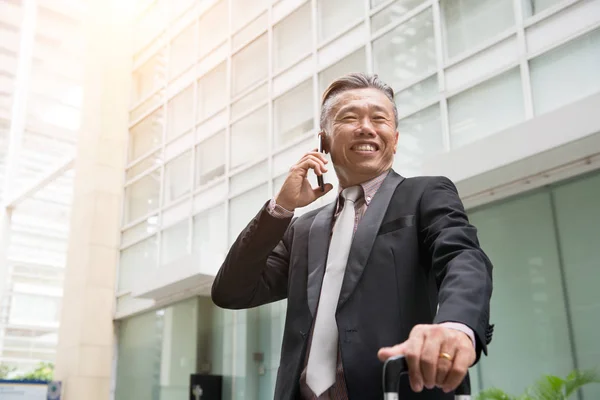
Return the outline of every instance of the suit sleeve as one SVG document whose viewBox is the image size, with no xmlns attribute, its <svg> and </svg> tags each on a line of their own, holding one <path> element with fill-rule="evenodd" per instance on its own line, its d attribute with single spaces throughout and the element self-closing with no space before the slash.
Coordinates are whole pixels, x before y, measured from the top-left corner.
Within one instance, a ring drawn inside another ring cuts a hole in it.
<svg viewBox="0 0 600 400">
<path fill-rule="evenodd" d="M 289 265 L 289 251 L 293 227 L 292 218 L 278 218 L 270 214 L 266 204 L 240 234 L 230 249 L 213 282 L 211 296 L 214 303 L 219 307 L 231 309 L 241 309 L 254 307 L 287 298 L 288 271 Z"/>
<path fill-rule="evenodd" d="M 420 204 L 420 233 L 422 237 L 423 249 L 431 263 L 431 271 L 434 275 L 438 289 L 439 310 L 433 323 L 454 322 L 462 323 L 474 331 L 476 342 L 476 360 L 479 360 L 482 350 L 486 355 L 490 332 L 489 322 L 490 300 L 492 292 L 492 264 L 479 245 L 476 228 L 469 221 L 455 186 L 450 180 L 444 177 L 436 177 L 431 179 L 424 191 Z"/>
</svg>

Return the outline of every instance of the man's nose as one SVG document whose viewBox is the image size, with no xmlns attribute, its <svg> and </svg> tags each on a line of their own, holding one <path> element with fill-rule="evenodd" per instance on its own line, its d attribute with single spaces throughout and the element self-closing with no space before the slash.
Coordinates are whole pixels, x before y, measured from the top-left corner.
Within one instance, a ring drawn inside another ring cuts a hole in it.
<svg viewBox="0 0 600 400">
<path fill-rule="evenodd" d="M 366 116 L 361 119 L 360 128 L 358 132 L 361 135 L 365 135 L 374 136 L 376 135 L 376 131 L 374 126 L 372 122 L 368 116 Z"/>
</svg>

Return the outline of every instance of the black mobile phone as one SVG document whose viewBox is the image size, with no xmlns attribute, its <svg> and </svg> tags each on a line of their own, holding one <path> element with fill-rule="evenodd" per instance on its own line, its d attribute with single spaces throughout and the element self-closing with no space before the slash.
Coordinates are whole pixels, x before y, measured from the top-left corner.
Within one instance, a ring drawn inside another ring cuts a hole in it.
<svg viewBox="0 0 600 400">
<path fill-rule="evenodd" d="M 320 187 L 322 192 L 324 192 L 325 191 L 324 186 L 324 182 L 323 175 L 317 175 L 317 180 L 318 184 Z M 323 146 L 323 139 L 322 135 L 319 135 L 319 139 L 318 150 L 320 153 L 324 153 Z"/>
</svg>

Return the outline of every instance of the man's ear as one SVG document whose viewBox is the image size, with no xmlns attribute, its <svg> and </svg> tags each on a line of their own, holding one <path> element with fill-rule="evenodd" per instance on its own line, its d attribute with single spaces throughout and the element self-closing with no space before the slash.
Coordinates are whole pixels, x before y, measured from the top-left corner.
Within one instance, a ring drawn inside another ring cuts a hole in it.
<svg viewBox="0 0 600 400">
<path fill-rule="evenodd" d="M 330 152 L 330 139 L 329 135 L 327 135 L 325 131 L 322 130 L 319 134 L 319 139 L 321 142 L 321 148 L 324 153 L 327 154 Z"/>
<path fill-rule="evenodd" d="M 394 147 L 394 154 L 396 154 L 397 150 L 399 136 L 399 132 L 397 131 L 396 131 Z"/>
</svg>

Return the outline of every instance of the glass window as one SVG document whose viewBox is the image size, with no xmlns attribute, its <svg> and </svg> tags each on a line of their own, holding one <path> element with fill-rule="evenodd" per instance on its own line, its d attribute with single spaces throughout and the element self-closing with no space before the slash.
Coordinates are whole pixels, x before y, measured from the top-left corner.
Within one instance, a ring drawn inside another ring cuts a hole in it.
<svg viewBox="0 0 600 400">
<path fill-rule="evenodd" d="M 138 69 L 133 73 L 132 84 L 132 103 L 136 104 L 149 95 L 164 84 L 165 80 L 164 69 L 166 62 L 163 52 L 159 52 L 153 56 Z"/>
<path fill-rule="evenodd" d="M 209 183 L 214 180 L 222 177 L 225 173 L 225 160 L 226 156 L 225 141 L 225 131 L 223 130 L 203 141 L 196 146 L 196 186 L 201 186 Z"/>
<path fill-rule="evenodd" d="M 513 0 L 442 0 L 441 4 L 445 33 L 447 56 L 451 58 L 478 45 L 508 29 L 515 24 L 513 6 Z"/>
<path fill-rule="evenodd" d="M 156 270 L 158 259 L 158 245 L 157 236 L 153 235 L 121 251 L 118 273 L 119 273 L 118 287 L 118 291 L 121 292 L 132 289 L 141 277 L 145 276 L 151 271 Z"/>
<path fill-rule="evenodd" d="M 169 75 L 171 79 L 186 69 L 195 61 L 194 43 L 196 26 L 193 23 L 183 30 L 171 43 L 170 49 L 169 70 Z"/>
<path fill-rule="evenodd" d="M 365 51 L 364 47 L 351 54 L 319 73 L 319 91 L 322 92 L 336 79 L 348 73 L 355 72 L 364 72 L 366 69 L 366 60 Z"/>
<path fill-rule="evenodd" d="M 431 7 L 373 42 L 373 54 L 374 70 L 381 78 L 385 82 L 396 90 L 407 83 L 419 77 L 430 73 L 436 70 L 436 54 L 432 14 Z"/>
<path fill-rule="evenodd" d="M 167 131 L 166 135 L 168 140 L 169 139 L 176 137 L 193 127 L 193 98 L 194 94 L 193 85 L 191 85 L 185 89 L 170 100 L 167 105 Z"/>
<path fill-rule="evenodd" d="M 524 17 L 529 17 L 541 12 L 553 6 L 562 2 L 562 0 L 522 0 L 523 10 Z"/>
<path fill-rule="evenodd" d="M 198 96 L 197 115 L 198 121 L 201 121 L 221 110 L 226 107 L 228 99 L 226 88 L 227 71 L 225 62 L 220 64 L 215 68 L 203 76 L 198 81 Z"/>
<path fill-rule="evenodd" d="M 423 106 L 430 103 L 439 97 L 439 92 L 437 74 L 436 74 L 400 92 L 396 93 L 395 100 L 398 109 L 399 117 L 410 114 Z"/>
<path fill-rule="evenodd" d="M 128 148 L 128 161 L 131 162 L 146 154 L 153 149 L 157 148 L 162 142 L 164 122 L 164 114 L 162 106 L 150 114 L 130 129 L 130 138 Z"/>
<path fill-rule="evenodd" d="M 491 301 L 492 318 L 495 328 L 492 345 L 494 349 L 480 361 L 480 377 L 484 388 L 497 387 L 519 394 L 545 374 L 564 376 L 570 372 L 573 366 L 560 268 L 550 197 L 547 193 L 536 193 L 469 213 L 470 220 L 477 227 L 481 244 L 494 265 L 494 291 Z M 517 356 L 519 368 L 514 367 Z"/>
<path fill-rule="evenodd" d="M 311 2 L 305 2 L 307 3 L 300 7 L 276 25 L 273 27 L 274 69 L 280 70 L 294 63 L 300 57 L 309 53 L 312 47 L 312 35 L 306 34 L 299 35 L 298 32 L 312 32 L 311 6 Z"/>
<path fill-rule="evenodd" d="M 157 215 L 153 215 L 144 220 L 138 224 L 131 227 L 126 230 L 124 230 L 121 236 L 121 241 L 122 245 L 126 245 L 134 242 L 149 235 L 149 234 L 156 233 L 159 228 L 158 220 L 159 220 Z"/>
<path fill-rule="evenodd" d="M 399 121 L 398 127 L 399 135 L 398 149 L 394 162 L 394 168 L 401 174 L 405 176 L 413 176 L 421 174 L 421 166 L 424 160 L 445 150 L 441 127 L 440 108 L 438 104 L 436 104 Z"/>
<path fill-rule="evenodd" d="M 267 30 L 268 22 L 268 14 L 265 10 L 260 16 L 256 18 L 251 22 L 243 28 L 233 35 L 231 45 L 233 50 L 235 50 L 260 34 L 261 34 Z"/>
<path fill-rule="evenodd" d="M 61 298 L 38 295 L 15 293 L 11 296 L 10 317 L 10 324 L 50 324 L 59 322 L 59 315 L 61 302 Z"/>
<path fill-rule="evenodd" d="M 132 180 L 132 179 L 146 171 L 158 166 L 162 165 L 163 158 L 162 155 L 162 151 L 158 151 L 156 152 L 137 163 L 126 171 L 126 181 Z"/>
<path fill-rule="evenodd" d="M 600 80 L 598 76 L 600 69 L 600 28 L 537 57 L 530 61 L 531 81 L 535 113 L 539 115 L 550 111 L 600 91 Z"/>
<path fill-rule="evenodd" d="M 228 0 L 222 0 L 215 5 L 201 16 L 199 22 L 199 56 L 203 57 L 218 45 L 224 42 L 227 38 L 229 32 L 228 25 Z"/>
<path fill-rule="evenodd" d="M 318 0 L 317 5 L 318 33 L 318 38 L 320 42 L 327 40 L 351 27 L 354 23 L 358 23 L 365 14 L 365 9 L 364 0 Z"/>
<path fill-rule="evenodd" d="M 456 148 L 485 137 L 523 121 L 525 116 L 521 82 L 519 69 L 517 68 L 502 74 L 463 92 L 453 97 L 448 100 L 451 147 Z"/>
<path fill-rule="evenodd" d="M 397 0 L 372 16 L 371 19 L 371 32 L 375 32 L 384 27 L 399 21 L 408 12 L 417 6 L 423 3 L 423 0 Z M 373 3 L 383 3 L 383 1 L 371 0 L 371 7 L 378 5 Z"/>
<path fill-rule="evenodd" d="M 567 184 L 554 190 L 554 195 L 557 223 L 564 266 L 564 272 L 571 316 L 573 336 L 578 365 L 579 369 L 597 369 L 600 356 L 600 348 L 597 341 L 598 323 L 600 319 L 600 298 L 598 294 L 598 282 L 600 282 L 600 271 L 598 260 L 598 248 L 600 244 L 598 229 L 600 225 L 600 206 L 598 200 L 600 196 L 600 174 L 596 174 Z M 600 399 L 600 384 L 584 386 L 583 392 L 585 400 Z"/>
<path fill-rule="evenodd" d="M 202 212 L 195 216 L 193 222 L 193 252 L 195 256 L 199 255 L 201 270 L 205 273 L 216 273 L 224 259 L 227 252 L 227 233 L 225 221 L 225 206 L 223 204 Z"/>
<path fill-rule="evenodd" d="M 232 103 L 230 113 L 231 111 L 231 119 L 236 119 L 251 109 L 256 107 L 262 103 L 266 103 L 268 96 L 268 84 L 266 83 L 251 91 L 246 95 Z"/>
<path fill-rule="evenodd" d="M 159 205 L 160 177 L 159 169 L 153 172 L 125 188 L 125 222 L 126 224 L 135 220 L 157 209 Z"/>
<path fill-rule="evenodd" d="M 271 0 L 254 0 L 250 2 L 246 0 L 232 0 L 232 30 L 236 31 L 247 23 L 267 7 Z"/>
<path fill-rule="evenodd" d="M 274 120 L 275 146 L 280 147 L 292 141 L 296 138 L 310 131 L 314 128 L 313 110 L 314 99 L 313 92 L 313 80 L 309 79 L 278 98 L 274 102 Z"/>
<path fill-rule="evenodd" d="M 264 34 L 241 50 L 232 57 L 232 87 L 233 89 L 232 96 L 235 97 L 246 89 L 267 78 L 268 72 L 268 42 L 267 35 Z"/>
<path fill-rule="evenodd" d="M 201 326 L 210 326 L 210 320 L 199 324 L 199 297 L 194 297 L 166 308 L 149 312 L 119 321 L 118 332 L 118 360 L 116 374 L 115 400 L 152 399 L 189 399 L 189 375 L 197 372 L 198 358 L 202 357 L 202 363 L 208 351 L 201 348 L 198 332 Z M 210 343 L 214 339 L 209 337 L 205 339 Z"/>
<path fill-rule="evenodd" d="M 143 47 L 148 41 L 152 39 L 162 31 L 166 23 L 165 12 L 165 2 L 161 1 L 153 1 L 152 3 L 143 14 L 135 23 L 135 26 L 133 30 L 133 38 L 136 50 Z"/>
<path fill-rule="evenodd" d="M 191 175 L 191 160 L 192 156 L 191 151 L 186 151 L 186 152 L 174 159 L 168 162 L 165 166 L 164 201 L 168 203 L 190 193 Z"/>
<path fill-rule="evenodd" d="M 229 239 L 231 245 L 243 229 L 243 228 L 247 226 L 260 209 L 268 200 L 268 185 L 265 184 L 244 193 L 230 200 L 229 209 L 230 207 L 229 224 Z"/>
<path fill-rule="evenodd" d="M 177 223 L 174 225 L 163 230 L 161 238 L 161 265 L 167 265 L 180 259 L 188 253 L 189 233 L 189 222 L 187 219 Z"/>
<path fill-rule="evenodd" d="M 266 156 L 268 152 L 266 146 L 268 135 L 268 110 L 266 106 L 245 117 L 231 126 L 231 167 L 232 169 Z"/>
</svg>

